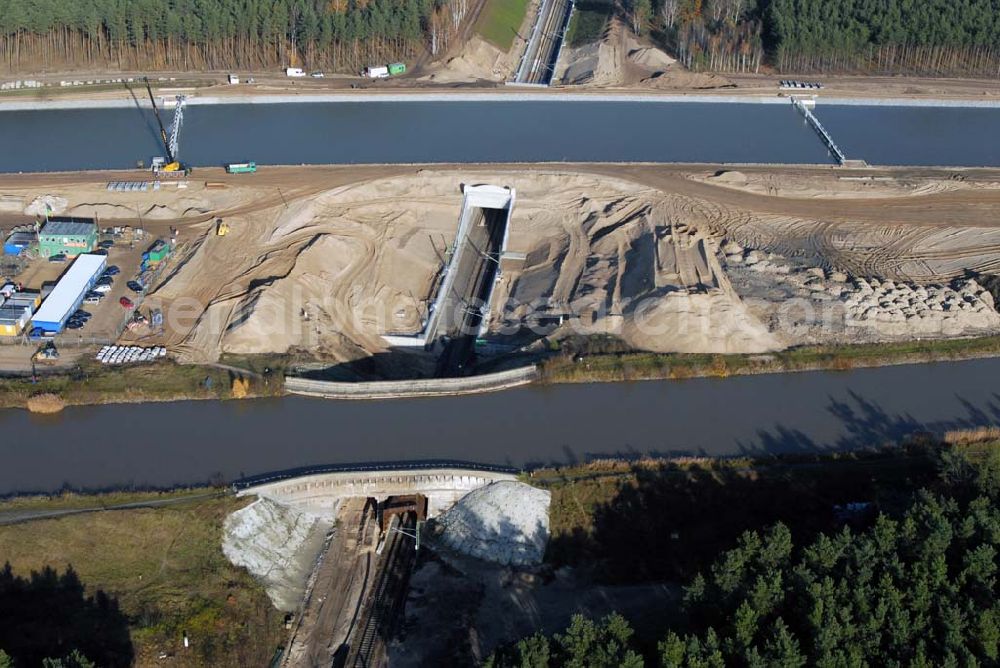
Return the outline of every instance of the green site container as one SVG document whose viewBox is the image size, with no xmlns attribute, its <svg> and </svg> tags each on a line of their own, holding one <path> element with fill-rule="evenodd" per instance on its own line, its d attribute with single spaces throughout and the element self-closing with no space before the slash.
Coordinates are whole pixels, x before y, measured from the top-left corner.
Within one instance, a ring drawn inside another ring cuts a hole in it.
<svg viewBox="0 0 1000 668">
<path fill-rule="evenodd" d="M 162 240 L 157 240 L 150 248 L 147 252 L 146 256 L 150 264 L 155 264 L 164 260 L 170 254 L 170 247 Z"/>
<path fill-rule="evenodd" d="M 390 75 L 393 76 L 402 74 L 406 72 L 406 67 L 404 63 L 392 63 L 388 65 L 388 70 Z"/>
<path fill-rule="evenodd" d="M 251 161 L 250 162 L 238 163 L 231 163 L 226 165 L 226 171 L 231 174 L 244 173 L 254 173 L 258 170 L 255 162 Z"/>
</svg>

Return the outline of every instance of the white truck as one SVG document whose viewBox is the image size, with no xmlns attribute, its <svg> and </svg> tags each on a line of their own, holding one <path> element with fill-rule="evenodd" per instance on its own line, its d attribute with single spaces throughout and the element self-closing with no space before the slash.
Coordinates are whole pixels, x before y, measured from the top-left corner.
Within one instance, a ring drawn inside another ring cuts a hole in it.
<svg viewBox="0 0 1000 668">
<path fill-rule="evenodd" d="M 286 70 L 286 76 L 298 78 L 299 77 L 305 77 L 306 75 L 305 71 L 301 68 L 293 67 L 287 67 Z"/>
<path fill-rule="evenodd" d="M 387 66 L 378 66 L 372 67 L 370 66 L 365 68 L 364 76 L 370 78 L 388 78 L 390 74 Z"/>
</svg>

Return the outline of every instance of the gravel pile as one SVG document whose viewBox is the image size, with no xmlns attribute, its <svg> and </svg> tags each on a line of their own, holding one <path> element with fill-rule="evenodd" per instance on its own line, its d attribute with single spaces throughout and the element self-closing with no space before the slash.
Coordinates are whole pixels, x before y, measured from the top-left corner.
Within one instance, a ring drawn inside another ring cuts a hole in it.
<svg viewBox="0 0 1000 668">
<path fill-rule="evenodd" d="M 550 493 L 516 481 L 499 481 L 471 492 L 438 518 L 437 525 L 442 528 L 441 540 L 452 549 L 467 555 L 496 563 L 521 566 L 537 564 L 542 561 L 548 537 Z"/>
<path fill-rule="evenodd" d="M 301 598 L 308 577 L 330 523 L 314 515 L 300 512 L 267 499 L 261 499 L 231 514 L 225 519 L 222 543 L 223 554 L 235 565 L 244 567 L 256 578 L 263 583 L 270 598 L 278 609 L 286 611 L 295 610 Z"/>
</svg>

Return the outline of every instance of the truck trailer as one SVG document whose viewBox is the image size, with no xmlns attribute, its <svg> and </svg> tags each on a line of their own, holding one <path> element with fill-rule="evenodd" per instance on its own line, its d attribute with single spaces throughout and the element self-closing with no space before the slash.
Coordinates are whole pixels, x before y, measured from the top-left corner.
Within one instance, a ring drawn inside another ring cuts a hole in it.
<svg viewBox="0 0 1000 668">
<path fill-rule="evenodd" d="M 372 66 L 365 68 L 363 73 L 365 77 L 372 78 L 387 78 L 391 76 L 397 76 L 406 72 L 406 67 L 404 63 L 398 62 L 382 66 Z"/>
<path fill-rule="evenodd" d="M 226 165 L 226 171 L 231 174 L 246 173 L 254 173 L 258 170 L 254 161 L 248 161 L 250 162 L 234 163 L 230 163 Z"/>
<path fill-rule="evenodd" d="M 389 71 L 387 66 L 378 66 L 370 67 L 372 66 L 365 68 L 364 76 L 370 78 L 385 78 L 389 77 Z"/>
</svg>

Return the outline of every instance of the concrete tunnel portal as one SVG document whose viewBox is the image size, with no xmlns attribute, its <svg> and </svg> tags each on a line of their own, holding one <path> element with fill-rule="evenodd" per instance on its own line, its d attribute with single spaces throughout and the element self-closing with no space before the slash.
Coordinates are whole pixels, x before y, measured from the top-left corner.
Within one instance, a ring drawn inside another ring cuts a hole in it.
<svg viewBox="0 0 1000 668">
<path fill-rule="evenodd" d="M 463 203 L 455 241 L 450 250 L 443 277 L 432 304 L 422 333 L 415 337 L 383 336 L 392 345 L 421 346 L 438 354 L 435 375 L 441 377 L 463 375 L 473 354 L 476 341 L 487 329 L 494 286 L 500 275 L 500 260 L 506 249 L 511 215 L 515 199 L 515 190 L 509 187 L 482 184 L 463 186 Z"/>
</svg>

